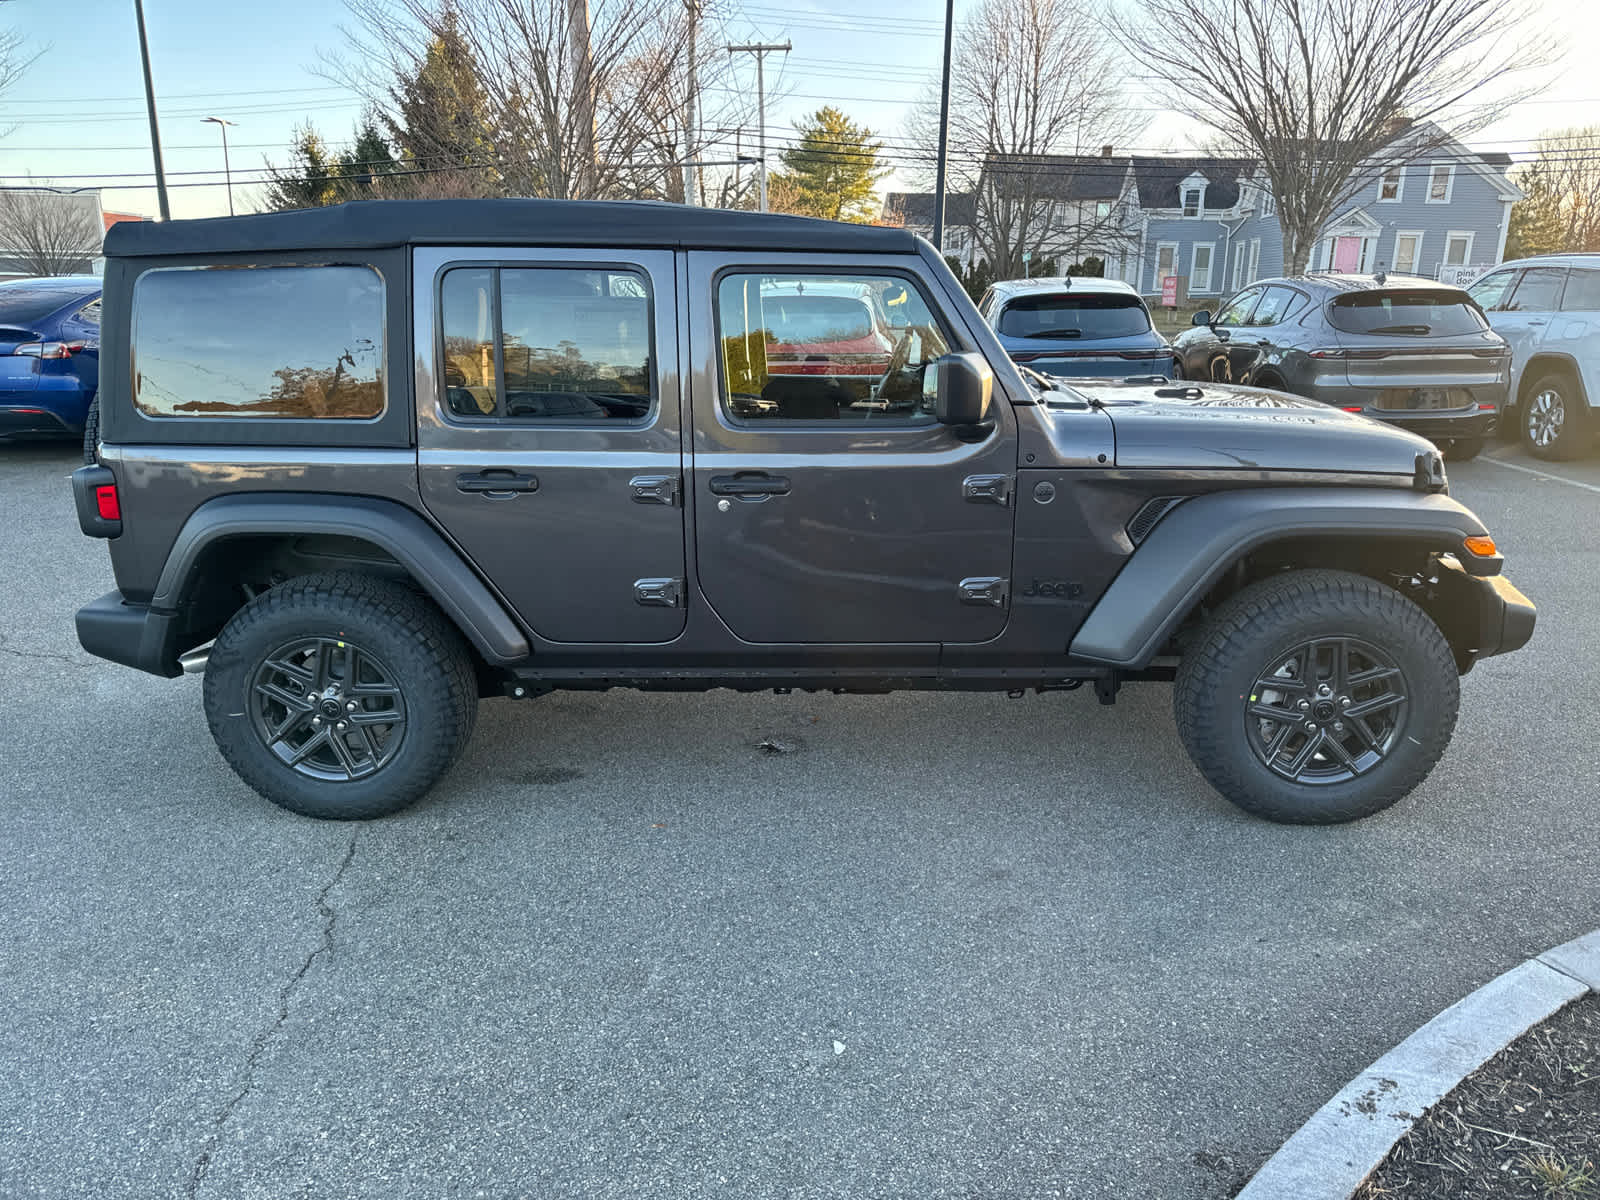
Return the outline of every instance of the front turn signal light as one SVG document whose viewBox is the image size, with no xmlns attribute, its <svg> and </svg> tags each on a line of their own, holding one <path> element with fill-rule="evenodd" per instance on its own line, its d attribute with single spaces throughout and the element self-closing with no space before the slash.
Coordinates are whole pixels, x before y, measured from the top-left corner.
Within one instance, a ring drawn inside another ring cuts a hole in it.
<svg viewBox="0 0 1600 1200">
<path fill-rule="evenodd" d="M 1466 550 L 1477 557 L 1492 557 L 1498 554 L 1495 542 L 1492 537 L 1485 535 L 1483 536 L 1470 536 L 1464 539 L 1463 543 Z"/>
</svg>

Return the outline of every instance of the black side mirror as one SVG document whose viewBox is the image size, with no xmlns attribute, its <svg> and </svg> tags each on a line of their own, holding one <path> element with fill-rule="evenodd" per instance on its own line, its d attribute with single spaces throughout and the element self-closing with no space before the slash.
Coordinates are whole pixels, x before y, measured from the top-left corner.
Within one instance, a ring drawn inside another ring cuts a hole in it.
<svg viewBox="0 0 1600 1200">
<path fill-rule="evenodd" d="M 1202 309 L 1196 312 L 1192 317 L 1191 324 L 1197 327 L 1204 326 L 1211 326 L 1213 319 L 1213 313 L 1209 310 Z"/>
<path fill-rule="evenodd" d="M 986 360 L 979 353 L 948 353 L 927 366 L 924 377 L 924 396 L 931 399 L 936 420 L 945 425 L 973 427 L 981 425 L 987 420 L 992 396 L 993 374 Z"/>
</svg>

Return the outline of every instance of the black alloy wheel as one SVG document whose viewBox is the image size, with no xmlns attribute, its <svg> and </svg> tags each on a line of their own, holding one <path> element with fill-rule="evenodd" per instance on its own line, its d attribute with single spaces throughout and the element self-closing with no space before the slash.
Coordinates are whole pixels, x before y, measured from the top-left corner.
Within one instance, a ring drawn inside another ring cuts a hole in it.
<svg viewBox="0 0 1600 1200">
<path fill-rule="evenodd" d="M 251 692 L 252 725 L 268 749 L 299 774 L 318 780 L 354 780 L 372 774 L 391 760 L 402 745 L 406 729 L 406 703 L 394 675 L 375 655 L 345 640 L 319 636 L 288 643 L 267 656 L 256 673 Z"/>
<path fill-rule="evenodd" d="M 1404 729 L 1409 697 L 1404 674 L 1391 656 L 1360 638 L 1332 637 L 1305 642 L 1270 660 L 1245 702 L 1247 739 L 1258 760 L 1275 774 L 1299 784 L 1324 785 L 1348 781 L 1375 768 L 1389 755 Z"/>
</svg>

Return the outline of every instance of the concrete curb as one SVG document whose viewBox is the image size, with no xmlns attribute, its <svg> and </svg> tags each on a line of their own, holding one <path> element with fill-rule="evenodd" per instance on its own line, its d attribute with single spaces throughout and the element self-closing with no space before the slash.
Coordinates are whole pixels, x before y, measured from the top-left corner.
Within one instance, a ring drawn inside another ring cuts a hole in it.
<svg viewBox="0 0 1600 1200">
<path fill-rule="evenodd" d="M 1237 1195 L 1235 1200 L 1347 1200 L 1417 1120 L 1468 1075 L 1534 1025 L 1592 989 L 1600 992 L 1600 929 L 1523 962 L 1445 1010 L 1363 1071 L 1294 1133 Z"/>
</svg>

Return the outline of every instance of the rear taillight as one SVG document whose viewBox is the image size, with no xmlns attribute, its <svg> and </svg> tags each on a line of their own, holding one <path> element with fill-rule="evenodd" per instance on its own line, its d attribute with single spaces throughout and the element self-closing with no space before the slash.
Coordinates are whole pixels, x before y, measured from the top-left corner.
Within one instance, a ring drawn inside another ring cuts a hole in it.
<svg viewBox="0 0 1600 1200">
<path fill-rule="evenodd" d="M 37 357 L 44 359 L 68 359 L 74 351 L 81 351 L 87 343 L 81 342 L 74 343 L 54 342 L 45 342 L 25 343 L 17 346 L 13 352 L 15 355 Z"/>
<path fill-rule="evenodd" d="M 1350 413 L 1359 414 L 1365 411 L 1361 406 L 1343 406 L 1341 410 Z"/>
<path fill-rule="evenodd" d="M 1314 349 L 1308 352 L 1308 356 L 1313 359 L 1323 360 L 1328 359 L 1338 359 L 1346 357 L 1346 352 L 1341 349 Z"/>
<path fill-rule="evenodd" d="M 115 483 L 96 486 L 94 494 L 98 515 L 105 521 L 120 521 L 120 503 Z"/>
</svg>

